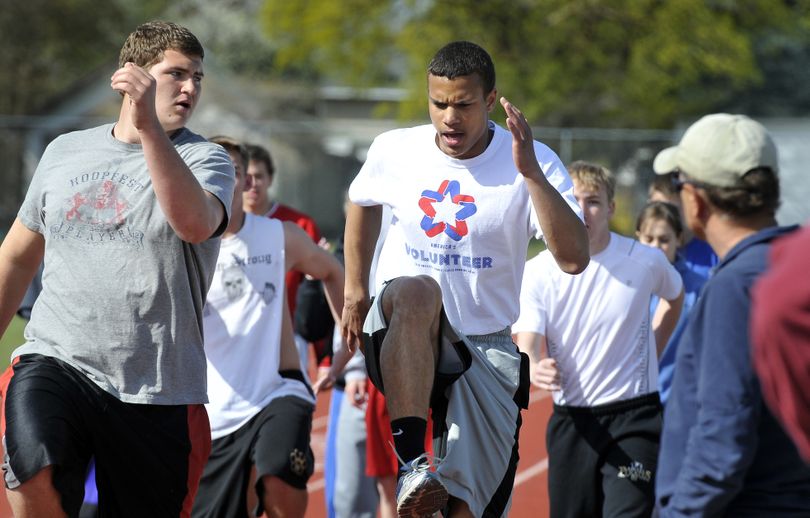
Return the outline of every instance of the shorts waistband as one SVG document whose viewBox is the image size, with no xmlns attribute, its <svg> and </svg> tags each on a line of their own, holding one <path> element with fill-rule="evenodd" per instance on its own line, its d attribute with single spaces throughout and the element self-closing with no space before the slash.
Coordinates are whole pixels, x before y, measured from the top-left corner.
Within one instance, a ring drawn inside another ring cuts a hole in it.
<svg viewBox="0 0 810 518">
<path fill-rule="evenodd" d="M 592 407 L 560 405 L 554 404 L 553 406 L 554 412 L 566 415 L 591 415 L 598 416 L 615 414 L 626 411 L 631 410 L 650 405 L 661 405 L 659 394 L 657 391 L 641 396 L 629 399 Z"/>
<path fill-rule="evenodd" d="M 301 370 L 297 369 L 290 369 L 286 370 L 279 370 L 279 374 L 282 378 L 287 379 L 291 379 L 296 380 L 302 383 L 305 387 L 309 394 L 314 398 L 316 397 L 312 388 L 306 379 Z"/>
<path fill-rule="evenodd" d="M 468 339 L 474 340 L 478 342 L 502 342 L 505 337 L 511 341 L 511 327 L 507 327 L 503 329 L 492 333 L 476 335 L 466 335 Z"/>
</svg>

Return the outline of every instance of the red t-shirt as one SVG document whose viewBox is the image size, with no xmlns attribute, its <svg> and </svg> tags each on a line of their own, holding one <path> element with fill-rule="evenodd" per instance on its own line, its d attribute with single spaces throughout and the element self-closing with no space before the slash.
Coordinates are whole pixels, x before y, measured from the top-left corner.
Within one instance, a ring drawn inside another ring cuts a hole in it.
<svg viewBox="0 0 810 518">
<path fill-rule="evenodd" d="M 754 367 L 760 379 L 763 395 L 770 408 L 782 423 L 806 461 L 810 461 L 810 358 L 810 276 L 808 272 L 808 258 L 810 254 L 810 228 L 805 228 L 774 243 L 770 255 L 770 267 L 754 286 L 752 294 L 751 329 Z"/>
</svg>

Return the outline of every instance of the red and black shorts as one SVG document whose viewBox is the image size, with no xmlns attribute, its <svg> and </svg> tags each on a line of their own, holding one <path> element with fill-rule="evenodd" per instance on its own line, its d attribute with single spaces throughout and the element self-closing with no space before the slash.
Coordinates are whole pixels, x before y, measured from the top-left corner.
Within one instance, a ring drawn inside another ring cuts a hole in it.
<svg viewBox="0 0 810 518">
<path fill-rule="evenodd" d="M 6 487 L 13 490 L 48 466 L 53 467 L 53 485 L 61 496 L 62 507 L 69 516 L 77 516 L 83 500 L 85 479 L 90 458 L 95 457 L 100 515 L 123 517 L 189 517 L 201 473 L 211 448 L 210 427 L 204 405 L 157 405 L 124 403 L 103 390 L 75 368 L 58 359 L 41 355 L 23 355 L 16 359 L 1 378 L 2 414 L 0 421 L 4 449 L 3 470 Z"/>
</svg>

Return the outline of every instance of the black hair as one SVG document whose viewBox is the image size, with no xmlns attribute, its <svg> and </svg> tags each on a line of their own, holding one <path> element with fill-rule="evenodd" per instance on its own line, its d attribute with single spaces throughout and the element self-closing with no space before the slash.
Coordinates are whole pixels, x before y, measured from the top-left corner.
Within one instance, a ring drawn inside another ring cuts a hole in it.
<svg viewBox="0 0 810 518">
<path fill-rule="evenodd" d="M 678 196 L 678 193 L 673 182 L 673 177 L 677 177 L 677 173 L 668 173 L 664 174 L 656 174 L 651 183 L 649 189 L 650 196 L 655 190 L 669 197 Z"/>
<path fill-rule="evenodd" d="M 273 160 L 268 150 L 261 146 L 254 144 L 247 144 L 246 147 L 248 153 L 249 161 L 256 161 L 264 163 L 270 176 L 273 177 L 275 170 Z"/>
<path fill-rule="evenodd" d="M 428 74 L 449 79 L 454 79 L 458 77 L 473 75 L 478 75 L 481 80 L 485 96 L 495 88 L 495 68 L 490 56 L 483 48 L 476 44 L 468 41 L 455 41 L 444 46 L 438 51 L 428 65 Z"/>
<path fill-rule="evenodd" d="M 218 144 L 223 147 L 226 151 L 230 152 L 232 151 L 237 153 L 241 160 L 243 169 L 246 170 L 249 162 L 248 153 L 246 146 L 237 140 L 227 136 L 219 135 L 207 139 L 211 142 Z"/>
<path fill-rule="evenodd" d="M 774 214 L 779 207 L 780 189 L 778 175 L 768 167 L 758 167 L 747 172 L 732 187 L 719 187 L 697 182 L 698 186 L 704 190 L 711 204 L 730 216 L 743 218 L 763 214 Z"/>
</svg>

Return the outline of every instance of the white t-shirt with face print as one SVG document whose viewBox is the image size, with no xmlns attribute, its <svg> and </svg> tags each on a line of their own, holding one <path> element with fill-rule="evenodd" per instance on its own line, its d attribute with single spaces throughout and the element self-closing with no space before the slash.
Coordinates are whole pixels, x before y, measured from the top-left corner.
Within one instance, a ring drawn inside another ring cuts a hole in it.
<svg viewBox="0 0 810 518">
<path fill-rule="evenodd" d="M 314 400 L 303 381 L 282 378 L 279 373 L 281 342 L 282 313 L 286 307 L 284 294 L 285 266 L 285 246 L 283 225 L 281 221 L 245 213 L 245 223 L 236 235 L 223 238 L 214 276 L 204 311 L 205 346 L 209 402 L 206 406 L 214 440 L 237 430 L 268 405 L 272 400 L 282 396 L 294 395 L 314 404 Z"/>
</svg>

